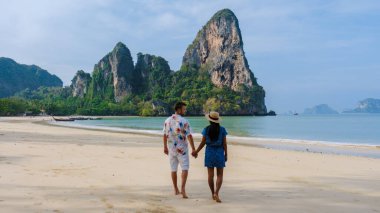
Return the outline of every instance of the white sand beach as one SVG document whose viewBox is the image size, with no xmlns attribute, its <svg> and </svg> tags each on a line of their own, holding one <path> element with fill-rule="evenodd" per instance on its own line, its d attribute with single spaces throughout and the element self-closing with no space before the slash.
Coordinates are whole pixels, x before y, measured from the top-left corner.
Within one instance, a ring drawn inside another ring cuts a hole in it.
<svg viewBox="0 0 380 213">
<path fill-rule="evenodd" d="M 203 165 L 203 150 L 198 159 L 191 158 L 191 163 L 187 187 L 187 192 L 190 198 L 186 199 L 174 195 L 171 183 L 168 157 L 163 153 L 162 138 L 158 136 L 90 130 L 48 125 L 40 122 L 48 117 L 25 118 L 0 118 L 0 212 L 184 212 L 309 212 L 380 212 L 380 159 L 331 154 L 267 149 L 253 146 L 229 144 L 229 159 L 225 170 L 224 181 L 220 196 L 223 202 L 219 204 L 212 200 L 207 183 L 207 172 Z M 197 138 L 196 145 L 200 144 Z"/>
</svg>

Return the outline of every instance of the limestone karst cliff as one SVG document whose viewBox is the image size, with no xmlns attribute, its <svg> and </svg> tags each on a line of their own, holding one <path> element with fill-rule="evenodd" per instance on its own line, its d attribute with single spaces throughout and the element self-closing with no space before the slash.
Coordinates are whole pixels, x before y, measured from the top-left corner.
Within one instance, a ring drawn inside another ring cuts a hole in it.
<svg viewBox="0 0 380 213">
<path fill-rule="evenodd" d="M 73 97 L 78 97 L 83 98 L 86 94 L 88 90 L 89 85 L 91 82 L 91 75 L 88 73 L 86 73 L 82 70 L 78 70 L 71 82 L 72 82 L 70 86 L 72 90 L 72 93 Z"/>
<path fill-rule="evenodd" d="M 250 69 L 243 48 L 243 41 L 238 20 L 234 13 L 228 9 L 224 9 L 217 12 L 197 34 L 195 39 L 188 47 L 183 57 L 183 66 L 191 66 L 201 71 L 207 71 L 213 84 L 218 87 L 226 87 L 236 91 L 243 91 L 245 88 L 251 91 L 254 98 L 250 109 L 244 109 L 245 113 L 262 114 L 266 114 L 265 97 L 265 92 L 261 86 L 257 82 L 252 71 Z"/>
<path fill-rule="evenodd" d="M 198 33 L 192 44 L 187 49 L 183 58 L 183 65 L 194 65 L 199 68 L 204 68 L 210 73 L 212 82 L 217 86 L 227 86 L 235 91 L 239 90 L 239 85 L 244 85 L 251 88 L 256 82 L 253 74 L 249 68 L 248 63 L 243 50 L 243 42 L 237 18 L 232 11 L 227 8 L 216 13 Z"/>
<path fill-rule="evenodd" d="M 130 51 L 123 43 L 119 42 L 112 51 L 104 57 L 95 65 L 94 70 L 92 74 L 92 80 L 89 88 L 89 92 L 90 98 L 99 97 L 103 99 L 113 99 L 118 103 L 123 97 L 132 92 L 133 77 L 134 67 L 133 62 Z"/>
</svg>

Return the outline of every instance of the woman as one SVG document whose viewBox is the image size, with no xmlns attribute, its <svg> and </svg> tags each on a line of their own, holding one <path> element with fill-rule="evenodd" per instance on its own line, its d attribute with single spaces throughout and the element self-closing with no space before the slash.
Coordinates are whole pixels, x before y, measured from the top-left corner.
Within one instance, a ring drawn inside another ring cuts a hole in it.
<svg viewBox="0 0 380 213">
<path fill-rule="evenodd" d="M 208 173 L 208 183 L 212 194 L 212 198 L 217 202 L 221 202 L 219 195 L 219 193 L 223 180 L 223 170 L 225 166 L 225 162 L 227 161 L 227 143 L 226 138 L 227 132 L 224 127 L 220 126 L 221 119 L 218 112 L 213 111 L 205 116 L 208 121 L 209 119 L 210 125 L 203 129 L 202 133 L 203 137 L 201 142 L 194 154 L 196 157 L 198 153 L 206 144 L 205 161 L 205 167 L 207 167 Z M 216 191 L 214 185 L 214 167 L 217 171 Z"/>
</svg>

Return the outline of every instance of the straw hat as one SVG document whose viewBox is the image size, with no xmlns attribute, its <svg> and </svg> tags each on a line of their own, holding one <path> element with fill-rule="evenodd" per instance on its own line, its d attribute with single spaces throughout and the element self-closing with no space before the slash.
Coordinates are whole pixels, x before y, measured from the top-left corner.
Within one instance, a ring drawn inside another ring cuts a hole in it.
<svg viewBox="0 0 380 213">
<path fill-rule="evenodd" d="M 206 119 L 215 123 L 220 123 L 221 121 L 221 119 L 218 112 L 212 111 L 210 112 L 209 113 L 205 115 Z"/>
</svg>

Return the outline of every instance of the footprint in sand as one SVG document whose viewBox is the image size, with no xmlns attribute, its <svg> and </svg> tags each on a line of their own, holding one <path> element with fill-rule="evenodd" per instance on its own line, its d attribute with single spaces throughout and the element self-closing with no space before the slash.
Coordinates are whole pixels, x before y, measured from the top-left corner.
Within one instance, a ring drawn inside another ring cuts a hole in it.
<svg viewBox="0 0 380 213">
<path fill-rule="evenodd" d="M 111 209 L 115 207 L 111 204 L 111 202 L 110 204 L 106 198 L 101 198 L 101 200 L 106 206 L 106 207 Z"/>
</svg>

